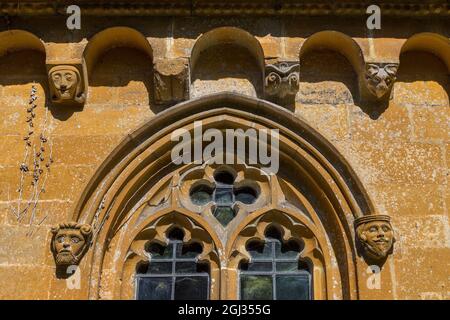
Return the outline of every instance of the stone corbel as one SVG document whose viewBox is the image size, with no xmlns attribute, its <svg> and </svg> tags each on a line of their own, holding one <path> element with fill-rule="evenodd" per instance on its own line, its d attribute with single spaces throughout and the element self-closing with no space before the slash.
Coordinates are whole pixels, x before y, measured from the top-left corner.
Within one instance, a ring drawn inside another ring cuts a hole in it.
<svg viewBox="0 0 450 320">
<path fill-rule="evenodd" d="M 76 222 L 70 222 L 66 223 L 62 223 L 51 229 L 52 235 L 51 244 L 51 248 L 55 261 L 56 266 L 60 268 L 63 267 L 67 268 L 69 266 L 77 266 L 88 249 L 91 241 L 93 232 L 91 226 L 87 224 L 80 224 Z"/>
<path fill-rule="evenodd" d="M 357 239 L 361 252 L 365 259 L 370 264 L 374 264 L 379 265 L 383 264 L 387 257 L 393 250 L 393 245 L 395 241 L 394 232 L 388 215 L 368 215 L 357 218 L 354 223 L 355 225 Z"/>
<path fill-rule="evenodd" d="M 47 64 L 47 67 L 51 99 L 54 104 L 61 105 L 81 105 L 85 103 L 87 92 L 87 76 L 81 63 L 63 64 Z"/>
<path fill-rule="evenodd" d="M 397 72 L 399 64 L 397 63 L 388 63 L 370 62 L 366 62 L 364 72 L 364 79 L 366 87 L 373 99 L 380 100 L 388 98 L 391 94 L 391 90 L 396 79 Z"/>
<path fill-rule="evenodd" d="M 169 60 L 159 60 L 154 63 L 154 91 L 155 103 L 161 105 L 167 105 L 176 103 L 182 101 L 187 100 L 189 96 L 188 87 L 188 69 L 187 62 L 182 59 L 173 59 Z"/>
<path fill-rule="evenodd" d="M 266 65 L 265 72 L 265 93 L 268 100 L 281 104 L 289 104 L 295 102 L 295 96 L 299 88 L 299 62 L 292 62 L 284 61 Z"/>
</svg>

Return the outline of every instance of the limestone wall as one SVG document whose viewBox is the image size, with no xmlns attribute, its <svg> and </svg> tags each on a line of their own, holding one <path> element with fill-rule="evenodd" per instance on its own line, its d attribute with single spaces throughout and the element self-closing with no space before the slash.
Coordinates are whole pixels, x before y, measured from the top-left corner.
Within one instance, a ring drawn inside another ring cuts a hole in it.
<svg viewBox="0 0 450 320">
<path fill-rule="evenodd" d="M 56 279 L 54 262 L 50 249 L 50 226 L 71 219 L 73 209 L 91 176 L 122 139 L 160 112 L 176 102 L 157 104 L 154 95 L 154 62 L 174 61 L 189 68 L 193 65 L 192 53 L 204 35 L 218 27 L 229 26 L 248 31 L 249 39 L 225 29 L 223 37 L 207 39 L 202 50 L 197 53 L 187 84 L 191 98 L 219 91 L 231 91 L 264 98 L 263 64 L 286 60 L 300 62 L 299 87 L 294 104 L 286 107 L 321 133 L 343 154 L 363 183 L 378 212 L 391 215 L 397 239 L 393 253 L 384 267 L 388 269 L 393 292 L 375 290 L 366 294 L 366 298 L 421 299 L 429 298 L 449 299 L 450 241 L 449 218 L 450 196 L 449 181 L 450 147 L 449 48 L 432 53 L 427 39 L 405 52 L 404 43 L 414 35 L 423 32 L 432 32 L 448 39 L 450 28 L 448 21 L 437 19 L 385 19 L 381 30 L 368 34 L 364 19 L 342 18 L 211 18 L 123 17 L 107 18 L 91 17 L 84 19 L 81 31 L 67 31 L 64 18 L 44 17 L 14 18 L 9 28 L 29 31 L 42 41 L 45 51 L 31 50 L 8 37 L 0 47 L 7 47 L 0 60 L 0 298 L 29 299 L 61 299 L 86 298 L 86 291 L 66 290 L 64 281 Z M 52 103 L 46 65 L 81 60 L 85 49 L 96 34 L 109 27 L 125 25 L 139 31 L 151 46 L 151 53 L 134 44 L 125 46 L 114 42 L 114 32 L 98 43 L 106 43 L 105 49 L 87 71 L 88 83 L 87 98 L 83 106 L 66 106 Z M 340 31 L 359 44 L 365 61 L 400 63 L 390 100 L 370 104 L 361 102 L 358 72 L 345 55 L 346 44 L 339 43 L 335 46 L 320 42 L 300 58 L 300 48 L 311 35 L 322 30 Z M 27 121 L 30 95 L 33 84 L 37 90 L 31 138 L 40 146 L 39 134 L 43 133 L 48 142 L 44 143 L 42 171 L 34 189 L 31 176 L 21 173 L 20 166 L 26 155 L 26 141 L 30 127 Z M 0 24 L 3 37 L 10 31 Z"/>
</svg>

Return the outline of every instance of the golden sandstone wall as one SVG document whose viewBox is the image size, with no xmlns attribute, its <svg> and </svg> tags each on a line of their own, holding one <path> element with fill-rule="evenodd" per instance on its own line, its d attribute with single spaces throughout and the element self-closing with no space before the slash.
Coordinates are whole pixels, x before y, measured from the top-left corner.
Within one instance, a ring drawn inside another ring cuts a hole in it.
<svg viewBox="0 0 450 320">
<path fill-rule="evenodd" d="M 230 26 L 246 30 L 261 46 L 265 63 L 281 60 L 300 61 L 300 81 L 294 104 L 287 107 L 328 139 L 346 159 L 361 180 L 378 213 L 390 214 L 396 234 L 394 252 L 383 267 L 381 290 L 362 290 L 361 297 L 368 299 L 449 299 L 450 240 L 449 219 L 450 195 L 448 181 L 450 159 L 449 48 L 447 43 L 446 52 L 430 52 L 433 37 L 421 39 L 411 50 L 405 50 L 405 42 L 416 33 L 432 32 L 448 40 L 450 30 L 448 19 L 383 18 L 382 29 L 369 32 L 363 18 L 261 17 L 257 18 L 147 17 L 89 17 L 83 20 L 82 30 L 68 31 L 65 26 L 65 18 L 35 16 L 26 18 L 14 18 L 10 26 L 1 25 L 0 96 L 0 297 L 18 299 L 87 299 L 86 290 L 67 290 L 65 281 L 56 278 L 54 261 L 50 248 L 50 227 L 62 222 L 71 220 L 74 207 L 90 178 L 121 140 L 167 107 L 155 104 L 154 89 L 154 63 L 174 60 L 188 65 L 193 47 L 202 35 L 220 26 Z M 191 70 L 191 97 L 222 91 L 231 91 L 260 97 L 263 86 L 259 61 L 252 52 L 254 44 L 241 39 L 235 42 L 225 41 L 202 52 L 196 59 L 195 73 Z M 87 99 L 83 107 L 56 105 L 51 100 L 46 64 L 80 59 L 88 43 L 101 31 L 112 26 L 128 26 L 140 32 L 148 41 L 152 52 L 130 47 L 114 47 L 115 33 L 107 34 L 99 43 L 111 41 L 113 48 L 106 46 L 88 74 L 89 82 Z M 300 48 L 310 36 L 322 30 L 339 31 L 351 37 L 360 47 L 366 61 L 400 63 L 390 101 L 372 105 L 360 103 L 357 72 L 343 52 L 346 47 L 340 41 L 335 45 L 319 41 L 300 57 Z M 20 166 L 24 159 L 29 125 L 27 121 L 30 95 L 33 84 L 37 89 L 31 138 L 39 144 L 39 134 L 43 133 L 46 139 L 42 153 L 44 157 L 42 171 L 37 182 L 45 191 L 36 196 L 30 176 L 25 174 L 22 184 Z M 42 41 L 44 50 L 30 50 L 13 36 L 8 38 L 8 29 L 23 29 L 31 32 Z M 18 212 L 20 198 L 20 208 L 29 208 L 22 213 Z M 359 281 L 365 282 L 363 273 Z"/>
</svg>

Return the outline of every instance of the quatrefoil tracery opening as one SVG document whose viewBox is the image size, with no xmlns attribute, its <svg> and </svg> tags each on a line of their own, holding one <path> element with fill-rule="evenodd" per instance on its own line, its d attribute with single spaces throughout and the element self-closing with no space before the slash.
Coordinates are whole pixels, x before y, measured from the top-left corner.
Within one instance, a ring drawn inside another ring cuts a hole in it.
<svg viewBox="0 0 450 320">
<path fill-rule="evenodd" d="M 236 203 L 239 202 L 245 205 L 249 205 L 255 203 L 259 195 L 258 191 L 254 187 L 247 183 L 241 184 L 236 184 L 236 176 L 228 171 L 222 170 L 217 170 L 214 175 L 214 182 L 213 187 L 203 182 L 192 187 L 190 193 L 190 198 L 193 204 L 200 206 L 203 206 L 211 202 L 214 202 L 213 210 L 213 214 L 220 223 L 224 226 L 228 225 L 236 215 Z"/>
</svg>

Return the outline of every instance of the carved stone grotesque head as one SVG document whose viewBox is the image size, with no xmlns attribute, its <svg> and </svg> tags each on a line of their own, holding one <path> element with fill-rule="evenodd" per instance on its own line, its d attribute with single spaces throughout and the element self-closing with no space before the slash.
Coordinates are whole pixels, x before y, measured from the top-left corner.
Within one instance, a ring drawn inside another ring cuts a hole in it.
<svg viewBox="0 0 450 320">
<path fill-rule="evenodd" d="M 382 63 L 378 64 L 372 63 L 368 63 L 366 66 L 365 75 L 367 86 L 370 92 L 378 98 L 383 97 L 391 88 L 396 79 L 396 75 L 398 66 L 397 64 L 387 63 Z"/>
<path fill-rule="evenodd" d="M 76 67 L 68 65 L 61 65 L 53 67 L 49 71 L 49 75 L 50 85 L 52 93 L 52 100 L 59 103 L 70 102 L 83 103 L 85 99 L 85 95 L 82 83 L 82 79 L 80 73 Z"/>
<path fill-rule="evenodd" d="M 295 96 L 299 88 L 299 63 L 279 62 L 281 63 L 267 65 L 266 68 L 265 89 L 267 94 L 270 96 L 276 96 L 279 98 L 284 98 L 287 96 Z"/>
<path fill-rule="evenodd" d="M 53 236 L 52 241 L 52 249 L 54 256 L 56 265 L 60 266 L 71 265 L 78 265 L 88 246 L 92 235 L 92 230 L 90 226 L 86 224 L 79 224 L 74 222 L 60 224 L 52 229 Z"/>
<path fill-rule="evenodd" d="M 390 217 L 386 215 L 370 215 L 361 217 L 355 220 L 356 231 L 358 239 L 364 251 L 365 256 L 373 260 L 384 260 L 391 251 L 395 241 L 394 234 L 390 221 Z"/>
</svg>

